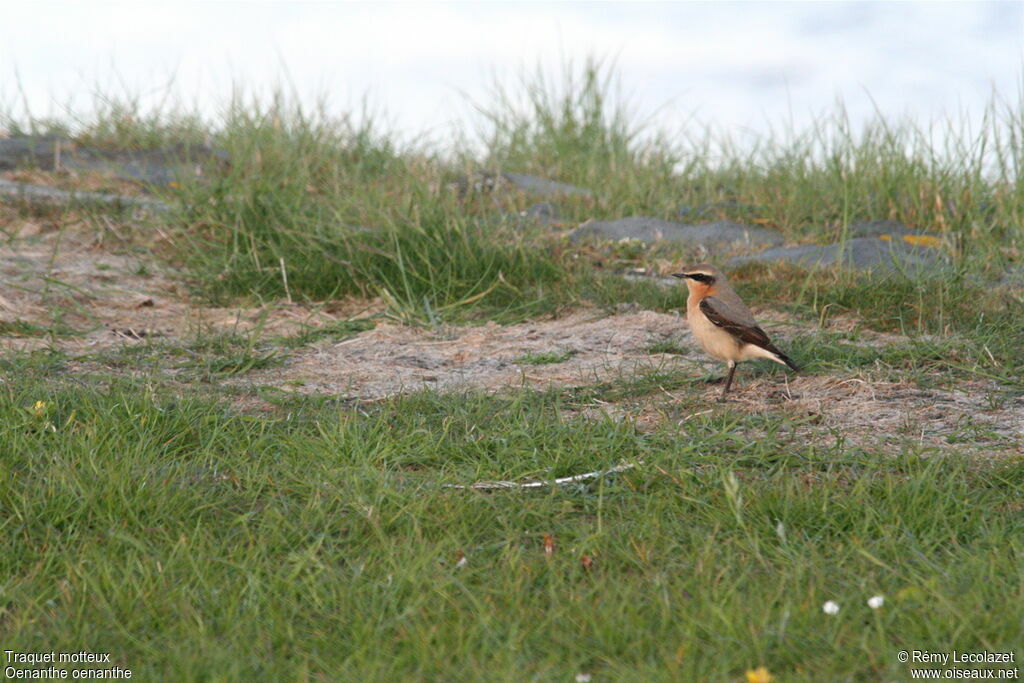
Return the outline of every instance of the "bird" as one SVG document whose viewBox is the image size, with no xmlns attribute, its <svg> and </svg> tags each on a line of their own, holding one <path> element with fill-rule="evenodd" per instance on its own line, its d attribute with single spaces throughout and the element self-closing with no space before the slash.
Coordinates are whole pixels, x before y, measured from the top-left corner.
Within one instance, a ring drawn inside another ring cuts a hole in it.
<svg viewBox="0 0 1024 683">
<path fill-rule="evenodd" d="M 687 302 L 687 320 L 695 338 L 706 353 L 715 358 L 726 362 L 729 369 L 719 401 L 724 401 L 731 385 L 738 362 L 760 358 L 769 359 L 784 365 L 795 371 L 799 371 L 798 365 L 771 343 L 768 336 L 757 324 L 751 313 L 719 269 L 709 264 L 700 264 L 671 275 L 685 280 L 689 292 Z"/>
</svg>

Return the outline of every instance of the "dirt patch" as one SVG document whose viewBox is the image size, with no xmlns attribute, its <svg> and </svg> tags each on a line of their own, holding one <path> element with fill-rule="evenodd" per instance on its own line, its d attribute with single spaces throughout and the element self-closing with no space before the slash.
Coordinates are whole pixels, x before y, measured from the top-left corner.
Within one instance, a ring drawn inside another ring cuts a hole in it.
<svg viewBox="0 0 1024 683">
<path fill-rule="evenodd" d="M 168 271 L 143 254 L 111 252 L 109 244 L 85 220 L 57 232 L 44 219 L 16 218 L 5 223 L 5 232 L 23 237 L 0 247 L 0 321 L 8 332 L 0 336 L 0 349 L 30 351 L 39 348 L 53 348 L 72 355 L 102 350 L 141 340 L 187 341 L 203 334 L 246 333 L 259 325 L 263 335 L 292 335 L 310 325 L 328 324 L 365 310 L 380 310 L 379 302 L 353 302 L 307 306 L 278 302 L 262 306 L 210 307 L 192 299 L 179 274 Z"/>
<path fill-rule="evenodd" d="M 731 399 L 735 405 L 751 413 L 781 407 L 796 419 L 805 419 L 817 434 L 830 433 L 833 440 L 840 439 L 852 444 L 869 446 L 913 442 L 923 449 L 941 449 L 962 444 L 979 453 L 1024 455 L 1024 396 L 1001 395 L 994 383 L 960 380 L 954 388 L 922 388 L 906 382 L 894 382 L 849 376 L 814 376 L 800 375 L 781 384 L 765 379 L 756 379 L 740 386 Z"/>
<path fill-rule="evenodd" d="M 482 389 L 492 391 L 513 387 L 581 386 L 668 362 L 681 363 L 690 359 L 649 353 L 646 349 L 654 342 L 689 334 L 683 319 L 673 315 L 644 311 L 608 316 L 594 310 L 583 310 L 561 317 L 506 326 L 492 324 L 435 331 L 384 323 L 354 338 L 337 343 L 317 344 L 295 353 L 284 368 L 254 372 L 241 381 L 292 389 L 302 393 L 341 395 L 347 398 L 370 400 L 427 388 L 441 390 Z M 545 358 L 566 357 L 561 362 L 544 363 Z"/>
<path fill-rule="evenodd" d="M 260 387 L 273 387 L 288 392 L 369 401 L 427 388 L 442 391 L 477 389 L 493 392 L 522 387 L 536 390 L 629 380 L 654 373 L 691 374 L 696 379 L 725 369 L 699 352 L 680 315 L 628 309 L 612 314 L 585 308 L 552 318 L 505 326 L 493 324 L 427 330 L 384 322 L 343 342 L 322 339 L 296 349 L 278 348 L 283 366 L 262 368 L 217 383 L 231 388 L 240 405 L 248 405 Z M 130 372 L 89 362 L 95 352 L 158 341 L 188 343 L 202 334 L 248 333 L 258 327 L 261 340 L 283 337 L 383 309 L 379 302 L 335 302 L 317 305 L 270 304 L 263 306 L 211 307 L 191 298 L 179 274 L 163 269 L 139 250 L 111 251 L 111 240 L 87 220 L 65 216 L 59 230 L 44 218 L 23 217 L 0 206 L 6 234 L 19 236 L 0 248 L 0 324 L 0 349 L 25 351 L 52 347 L 78 360 L 72 365 L 81 371 Z M 939 450 L 964 443 L 977 452 L 1021 453 L 1024 440 L 1024 397 L 1007 395 L 991 382 L 961 381 L 953 388 L 934 389 L 880 379 L 871 369 L 828 376 L 776 374 L 766 378 L 742 365 L 726 408 L 751 412 L 780 410 L 805 420 L 815 438 L 874 444 L 911 440 Z M 580 409 L 583 414 L 595 411 L 633 417 L 641 427 L 653 427 L 666 418 L 673 403 L 715 411 L 719 386 L 696 382 L 684 391 Z M 878 347 L 907 342 L 903 336 L 858 330 L 859 321 L 833 319 L 828 327 L 835 332 L 850 332 L 860 347 Z M 788 339 L 808 329 L 772 311 L 758 311 L 758 318 L 784 349 Z M 682 353 L 651 352 L 668 344 Z"/>
<path fill-rule="evenodd" d="M 644 310 L 606 315 L 590 309 L 553 319 L 500 327 L 493 323 L 482 326 L 435 331 L 385 324 L 343 342 L 314 344 L 297 352 L 282 367 L 259 370 L 228 382 L 236 387 L 269 386 L 302 394 L 339 396 L 346 399 L 375 400 L 422 389 L 445 391 L 477 389 L 493 392 L 519 387 L 533 389 L 585 386 L 609 380 L 628 380 L 654 372 L 691 372 L 695 378 L 722 367 L 698 351 L 683 317 Z M 995 453 L 1024 452 L 1024 396 L 988 401 L 999 393 L 992 383 L 963 381 L 954 389 L 923 389 L 905 382 L 882 381 L 868 376 L 756 376 L 742 365 L 727 406 L 750 412 L 781 410 L 805 421 L 818 438 L 841 438 L 851 443 L 873 446 L 910 440 L 926 448 L 941 448 L 963 443 Z M 600 406 L 593 410 L 637 419 L 641 427 L 652 427 L 665 418 L 665 402 L 699 403 L 715 411 L 720 386 L 696 383 L 684 393 L 678 390 L 657 395 L 657 406 Z M 801 329 L 762 311 L 764 325 L 782 340 Z M 907 340 L 899 336 L 858 331 L 859 343 L 870 347 Z M 651 345 L 671 340 L 686 352 L 679 354 L 650 353 Z M 527 361 L 547 358 L 560 361 L 537 365 Z"/>
</svg>

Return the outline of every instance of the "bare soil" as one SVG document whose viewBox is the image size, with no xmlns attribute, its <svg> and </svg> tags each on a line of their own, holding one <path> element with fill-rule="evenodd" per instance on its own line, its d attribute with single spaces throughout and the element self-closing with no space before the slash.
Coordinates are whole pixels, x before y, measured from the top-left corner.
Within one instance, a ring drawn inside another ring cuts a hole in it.
<svg viewBox="0 0 1024 683">
<path fill-rule="evenodd" d="M 296 352 L 285 367 L 252 373 L 243 380 L 294 388 L 302 393 L 339 394 L 352 398 L 370 400 L 422 389 L 455 390 L 475 389 L 496 390 L 513 387 L 582 386 L 664 363 L 667 357 L 651 355 L 645 350 L 651 343 L 685 332 L 685 321 L 676 316 L 647 311 L 610 316 L 594 310 L 582 310 L 558 318 L 501 326 L 492 322 L 479 326 L 432 330 L 385 323 L 344 342 L 316 344 Z M 567 360 L 558 363 L 530 364 L 531 354 L 572 354 Z"/>
<path fill-rule="evenodd" d="M 242 405 L 250 402 L 255 389 L 267 386 L 301 394 L 369 401 L 427 388 L 441 391 L 531 389 L 583 386 L 659 372 L 691 372 L 695 378 L 707 377 L 721 367 L 696 350 L 682 316 L 643 310 L 622 310 L 613 314 L 584 308 L 557 317 L 504 326 L 494 324 L 428 330 L 385 322 L 342 342 L 323 340 L 293 349 L 281 349 L 284 365 L 256 370 L 223 382 Z M 0 227 L 9 239 L 0 248 L 0 353 L 53 347 L 88 366 L 90 354 L 156 340 L 187 343 L 201 333 L 246 332 L 258 326 L 263 337 L 292 335 L 309 328 L 383 310 L 379 302 L 330 302 L 322 304 L 213 307 L 191 297 L 180 274 L 161 269 L 154 258 L 126 249 L 92 222 L 66 213 L 58 221 L 20 216 L 0 204 Z M 1024 454 L 1024 397 L 1004 395 L 994 383 L 962 380 L 955 387 L 922 388 L 909 382 L 889 381 L 868 370 L 832 376 L 755 373 L 741 365 L 728 406 L 749 412 L 778 411 L 800 418 L 820 438 L 863 444 L 912 439 L 925 448 L 965 448 L 987 454 Z M 640 427 L 679 418 L 672 406 L 697 403 L 716 410 L 717 385 L 696 382 L 684 394 L 678 389 L 642 403 L 595 408 L 636 419 Z M 764 328 L 781 343 L 802 328 L 775 312 L 759 311 Z M 900 336 L 859 331 L 857 344 L 879 346 L 906 341 Z M 672 340 L 686 352 L 679 354 L 651 353 L 651 344 Z M 558 363 L 531 364 L 538 354 L 568 355 Z M 832 328 L 854 327 L 856 321 L 839 321 Z"/>
<path fill-rule="evenodd" d="M 648 310 L 607 315 L 595 310 L 583 310 L 558 318 L 505 326 L 493 324 L 439 331 L 385 324 L 343 342 L 315 344 L 297 351 L 282 368 L 258 369 L 233 383 L 270 386 L 305 394 L 335 395 L 350 399 L 372 400 L 423 389 L 450 391 L 477 389 L 495 392 L 518 387 L 537 389 L 586 386 L 605 381 L 630 380 L 641 374 L 688 371 L 698 378 L 724 367 L 699 353 L 683 317 Z M 817 434 L 863 444 L 911 440 L 925 448 L 940 449 L 954 443 L 972 444 L 997 453 L 1024 452 L 1024 397 L 988 402 L 996 387 L 986 382 L 960 382 L 957 388 L 920 388 L 909 383 L 873 379 L 868 372 L 843 376 L 785 375 L 760 376 L 740 366 L 729 399 L 729 406 L 751 412 L 776 410 L 806 421 Z M 694 400 L 714 410 L 721 386 L 697 382 L 684 396 L 681 389 L 655 396 L 655 405 L 601 407 L 602 412 L 639 417 L 650 426 L 670 417 L 672 401 L 693 405 Z M 780 316 L 762 311 L 767 330 L 783 339 L 797 328 L 777 321 Z M 559 363 L 536 365 L 523 362 L 531 354 L 568 353 L 573 355 Z M 684 354 L 650 353 L 651 344 L 670 339 L 689 351 Z M 875 345 L 900 339 L 894 335 L 867 334 L 866 344 Z"/>
<path fill-rule="evenodd" d="M 8 327 L 21 322 L 39 329 L 37 335 L 23 331 L 0 336 L 1 349 L 28 351 L 39 348 L 54 348 L 70 355 L 99 351 L 144 339 L 177 342 L 193 339 L 199 334 L 245 333 L 260 324 L 264 334 L 288 336 L 308 325 L 324 324 L 349 317 L 354 311 L 380 306 L 371 302 L 343 302 L 311 307 L 277 302 L 262 306 L 212 307 L 191 297 L 180 273 L 171 272 L 145 253 L 126 249 L 113 235 L 98 230 L 94 223 L 70 214 L 61 218 L 60 229 L 46 219 L 20 218 L 0 212 L 0 227 L 11 239 L 0 247 L 0 322 Z"/>
</svg>

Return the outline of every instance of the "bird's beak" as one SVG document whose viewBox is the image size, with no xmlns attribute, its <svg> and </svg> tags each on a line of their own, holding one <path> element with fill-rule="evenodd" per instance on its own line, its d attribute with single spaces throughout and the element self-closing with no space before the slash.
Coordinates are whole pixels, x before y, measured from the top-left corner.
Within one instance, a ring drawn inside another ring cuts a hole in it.
<svg viewBox="0 0 1024 683">
<path fill-rule="evenodd" d="M 679 278 L 681 279 L 685 279 L 690 277 L 688 274 L 684 273 L 675 273 L 670 275 L 673 277 Z"/>
</svg>

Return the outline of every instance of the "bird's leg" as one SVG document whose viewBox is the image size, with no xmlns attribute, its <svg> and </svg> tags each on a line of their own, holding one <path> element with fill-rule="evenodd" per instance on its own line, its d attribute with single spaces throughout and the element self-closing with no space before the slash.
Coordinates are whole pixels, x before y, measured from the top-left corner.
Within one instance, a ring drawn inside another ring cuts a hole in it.
<svg viewBox="0 0 1024 683">
<path fill-rule="evenodd" d="M 736 368 L 736 365 L 735 361 L 729 361 L 728 364 L 729 370 L 723 389 L 722 393 L 719 399 L 719 402 L 724 402 L 726 395 L 730 388 Z"/>
</svg>

